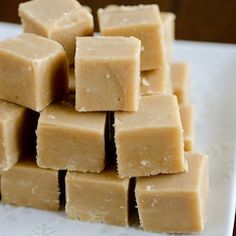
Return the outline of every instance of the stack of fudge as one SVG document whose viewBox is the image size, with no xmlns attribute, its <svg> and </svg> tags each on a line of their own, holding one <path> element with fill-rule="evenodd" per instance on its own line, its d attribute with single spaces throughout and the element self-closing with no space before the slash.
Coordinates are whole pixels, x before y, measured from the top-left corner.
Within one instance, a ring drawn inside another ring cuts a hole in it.
<svg viewBox="0 0 236 236">
<path fill-rule="evenodd" d="M 24 31 L 21 35 L 0 42 L 0 150 L 1 196 L 3 203 L 49 210 L 59 210 L 61 197 L 65 194 L 65 211 L 68 218 L 125 226 L 129 225 L 134 206 L 137 210 L 141 227 L 146 231 L 176 233 L 202 232 L 206 220 L 208 195 L 208 168 L 206 155 L 194 151 L 194 110 L 189 100 L 189 65 L 185 63 L 172 63 L 175 15 L 171 13 L 161 13 L 157 5 L 122 6 L 111 5 L 97 12 L 100 29 L 99 34 L 94 34 L 93 18 L 89 9 L 81 5 L 75 0 L 34 0 L 20 4 L 19 11 Z"/>
</svg>

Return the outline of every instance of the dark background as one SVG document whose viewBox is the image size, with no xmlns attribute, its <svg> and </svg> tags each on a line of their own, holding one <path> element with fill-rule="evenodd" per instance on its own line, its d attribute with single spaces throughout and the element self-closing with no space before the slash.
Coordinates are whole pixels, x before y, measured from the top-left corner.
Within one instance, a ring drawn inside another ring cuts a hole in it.
<svg viewBox="0 0 236 236">
<path fill-rule="evenodd" d="M 124 1 L 120 0 L 80 0 L 80 3 L 89 6 L 93 9 L 93 13 L 96 15 L 96 10 L 100 7 L 102 7 L 108 4 L 133 5 L 140 4 L 155 3 L 159 4 L 161 11 L 172 11 L 177 15 L 176 26 L 176 38 L 181 39 L 199 41 L 206 41 L 230 43 L 236 43 L 236 0 L 159 0 L 155 1 L 145 0 L 128 0 Z M 0 0 L 0 21 L 19 23 L 20 22 L 17 14 L 17 8 L 19 3 L 26 0 Z"/>
<path fill-rule="evenodd" d="M 177 17 L 176 22 L 176 38 L 179 39 L 199 41 L 205 41 L 229 43 L 236 43 L 236 0 L 158 0 L 154 1 L 146 0 L 128 0 L 124 1 L 120 0 L 80 0 L 80 4 L 87 5 L 92 8 L 94 16 L 96 16 L 96 12 L 99 7 L 103 7 L 109 4 L 130 5 L 153 3 L 159 4 L 161 11 L 170 11 L 175 13 Z M 17 12 L 18 4 L 26 0 L 0 0 L 0 21 L 3 21 L 16 23 L 20 23 Z M 236 236 L 236 227 L 233 235 Z"/>
</svg>

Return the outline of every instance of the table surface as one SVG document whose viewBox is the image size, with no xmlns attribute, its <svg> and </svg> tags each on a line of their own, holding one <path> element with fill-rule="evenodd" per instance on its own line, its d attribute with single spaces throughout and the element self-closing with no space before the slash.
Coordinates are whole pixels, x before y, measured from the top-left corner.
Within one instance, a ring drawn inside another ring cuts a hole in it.
<svg viewBox="0 0 236 236">
<path fill-rule="evenodd" d="M 200 235 L 205 236 L 232 236 L 235 212 L 236 196 L 236 157 L 235 159 L 236 129 L 235 123 L 236 117 L 236 108 L 235 104 L 236 96 L 235 90 L 236 86 L 236 45 L 204 43 L 196 43 L 184 41 L 177 41 L 174 47 L 174 59 L 177 61 L 188 61 L 192 66 L 192 101 L 196 108 L 196 133 L 197 149 L 209 155 L 210 184 L 209 211 L 208 220 L 205 231 Z M 0 204 L 0 236 L 23 235 L 35 236 L 38 235 L 62 236 L 67 235 L 68 229 L 71 236 L 78 235 L 78 232 L 84 235 L 125 235 L 134 236 L 163 235 L 161 234 L 151 234 L 133 228 L 129 229 L 118 227 L 67 220 L 63 212 L 59 213 L 55 213 L 26 208 L 18 208 L 6 205 Z M 19 34 L 22 30 L 20 26 L 11 24 L 0 23 L 0 40 L 9 37 Z"/>
</svg>

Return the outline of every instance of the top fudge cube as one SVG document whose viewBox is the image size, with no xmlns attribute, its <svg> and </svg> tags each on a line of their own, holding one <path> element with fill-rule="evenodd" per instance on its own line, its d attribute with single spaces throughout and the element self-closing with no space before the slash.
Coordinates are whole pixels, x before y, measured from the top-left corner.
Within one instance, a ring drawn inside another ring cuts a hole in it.
<svg viewBox="0 0 236 236">
<path fill-rule="evenodd" d="M 145 96 L 140 99 L 140 108 L 138 112 L 133 113 L 115 112 L 115 139 L 117 156 L 118 172 L 121 177 L 126 177 L 145 176 L 156 175 L 162 173 L 172 173 L 183 172 L 185 169 L 183 134 L 178 105 L 176 97 L 172 95 L 160 95 Z"/>
<path fill-rule="evenodd" d="M 76 36 L 85 36 L 93 34 L 93 18 L 89 11 L 84 9 L 76 0 L 35 0 L 20 4 L 19 9 L 19 15 L 20 15 L 24 30 L 26 32 L 34 33 L 54 40 L 59 42 L 64 48 L 66 52 L 69 59 L 70 64 L 74 64 L 75 44 L 75 40 Z"/>
<path fill-rule="evenodd" d="M 141 71 L 156 69 L 162 67 L 165 59 L 164 46 L 163 29 L 159 9 L 157 5 L 140 5 L 138 6 L 125 6 L 117 7 L 119 6 L 108 7 L 104 9 L 99 9 L 98 14 L 100 30 L 101 34 L 105 36 L 134 36 L 142 41 L 141 64 Z"/>
<path fill-rule="evenodd" d="M 54 100 L 67 92 L 68 84 L 67 72 L 68 68 L 67 60 L 65 52 L 62 46 L 58 43 L 52 40 L 48 39 L 32 34 L 25 33 L 17 37 L 5 40 L 0 43 L 0 98 L 29 108 L 36 111 L 40 111 Z"/>
<path fill-rule="evenodd" d="M 77 42 L 75 60 L 76 95 L 76 105 L 75 107 L 77 111 L 114 111 L 118 110 L 125 111 L 137 111 L 139 104 L 140 78 L 140 49 L 141 45 L 140 40 L 132 37 L 78 37 Z"/>
</svg>

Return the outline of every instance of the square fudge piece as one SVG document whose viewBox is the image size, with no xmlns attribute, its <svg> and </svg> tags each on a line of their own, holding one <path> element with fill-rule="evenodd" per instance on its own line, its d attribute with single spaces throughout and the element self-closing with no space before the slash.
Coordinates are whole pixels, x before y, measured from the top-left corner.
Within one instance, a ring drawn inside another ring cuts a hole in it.
<svg viewBox="0 0 236 236">
<path fill-rule="evenodd" d="M 30 207 L 48 210 L 59 210 L 60 203 L 59 200 L 60 192 L 59 188 L 58 175 L 58 171 L 42 169 L 37 166 L 35 162 L 35 158 L 31 157 L 27 157 L 19 162 L 12 168 L 6 172 L 2 173 L 1 182 L 1 189 L 2 201 L 5 203 L 20 206 Z"/>
<path fill-rule="evenodd" d="M 206 220 L 208 200 L 208 190 L 209 186 L 207 157 L 201 154 L 189 152 L 191 153 L 186 153 L 186 159 L 188 163 L 188 171 L 186 172 L 172 175 L 160 175 L 148 178 L 139 178 L 137 181 L 135 192 L 141 226 L 147 231 L 167 233 L 193 233 L 200 232 L 204 229 L 204 225 Z"/>
<path fill-rule="evenodd" d="M 175 18 L 176 18 L 174 14 L 170 12 L 161 12 L 161 18 L 163 26 L 164 34 L 164 39 L 166 51 L 166 54 L 168 62 L 171 62 L 172 60 L 173 49 L 173 45 L 175 37 Z"/>
<path fill-rule="evenodd" d="M 74 64 L 75 46 L 76 36 L 87 36 L 93 34 L 93 18 L 91 14 L 86 8 L 86 10 L 75 0 L 35 0 L 19 4 L 19 13 L 23 26 L 25 32 L 34 33 L 54 40 L 60 43 L 64 48 L 67 54 L 70 64 Z"/>
<path fill-rule="evenodd" d="M 24 107 L 8 102 L 4 101 L 0 99 L 0 171 L 6 171 L 15 165 L 15 164 L 23 153 L 25 153 L 30 150 L 32 150 L 35 143 L 35 139 L 34 134 L 37 123 L 37 114 L 30 110 Z"/>
<path fill-rule="evenodd" d="M 129 178 L 123 179 L 119 178 L 114 170 L 106 170 L 99 174 L 69 172 L 67 172 L 66 179 L 66 213 L 69 218 L 75 219 L 79 219 L 85 221 L 97 222 L 121 226 L 128 226 L 128 208 Z"/>
<path fill-rule="evenodd" d="M 40 115 L 37 131 L 37 163 L 40 167 L 58 170 L 62 169 L 67 170 L 87 172 L 100 172 L 104 169 L 105 163 L 105 127 L 106 113 L 79 113 L 74 110 L 74 96 L 71 95 L 62 101 L 54 103 L 46 108 Z"/>
<path fill-rule="evenodd" d="M 126 177 L 145 176 L 156 175 L 162 173 L 172 173 L 183 172 L 185 169 L 183 133 L 179 112 L 179 110 L 176 97 L 172 95 L 160 95 L 145 96 L 141 98 L 140 111 L 133 113 L 115 112 L 115 138 L 117 158 L 118 170 L 120 177 Z"/>
<path fill-rule="evenodd" d="M 194 125 L 194 107 L 191 105 L 180 105 L 179 110 L 180 108 L 180 114 L 182 125 L 184 132 L 184 148 L 186 152 L 191 151 L 193 150 L 194 144 L 194 138 L 195 134 Z"/>
<path fill-rule="evenodd" d="M 141 43 L 138 39 L 131 37 L 78 37 L 75 60 L 76 95 L 76 111 L 112 111 L 116 110 L 129 111 L 137 111 L 139 104 L 140 80 L 140 47 Z"/>
<path fill-rule="evenodd" d="M 168 82 L 167 80 L 169 76 L 169 64 L 168 66 L 166 62 L 166 67 L 168 67 L 168 69 L 159 69 L 147 71 L 143 71 L 141 74 L 141 85 L 140 92 L 141 96 L 151 95 L 159 93 L 165 93 L 167 92 L 167 88 Z"/>
<path fill-rule="evenodd" d="M 48 39 L 32 34 L 25 34 L 0 42 L 0 98 L 26 107 L 36 111 L 40 111 L 54 100 L 62 96 L 67 92 L 68 85 L 67 70 L 67 61 L 65 52 L 60 44 L 52 40 Z"/>
<path fill-rule="evenodd" d="M 142 44 L 141 61 L 141 71 L 150 70 L 160 68 L 162 68 L 165 60 L 163 27 L 162 24 L 159 9 L 157 5 L 141 5 L 137 6 L 110 6 L 107 8 L 98 10 L 98 16 L 101 35 L 108 36 L 133 36 L 141 40 Z"/>
<path fill-rule="evenodd" d="M 189 92 L 190 87 L 189 85 L 190 83 L 189 78 L 189 74 L 190 68 L 189 64 L 185 63 L 173 63 L 171 66 L 171 75 L 172 87 L 173 95 L 174 93 L 177 97 L 179 104 L 184 103 L 182 104 L 188 103 L 189 97 Z"/>
</svg>

